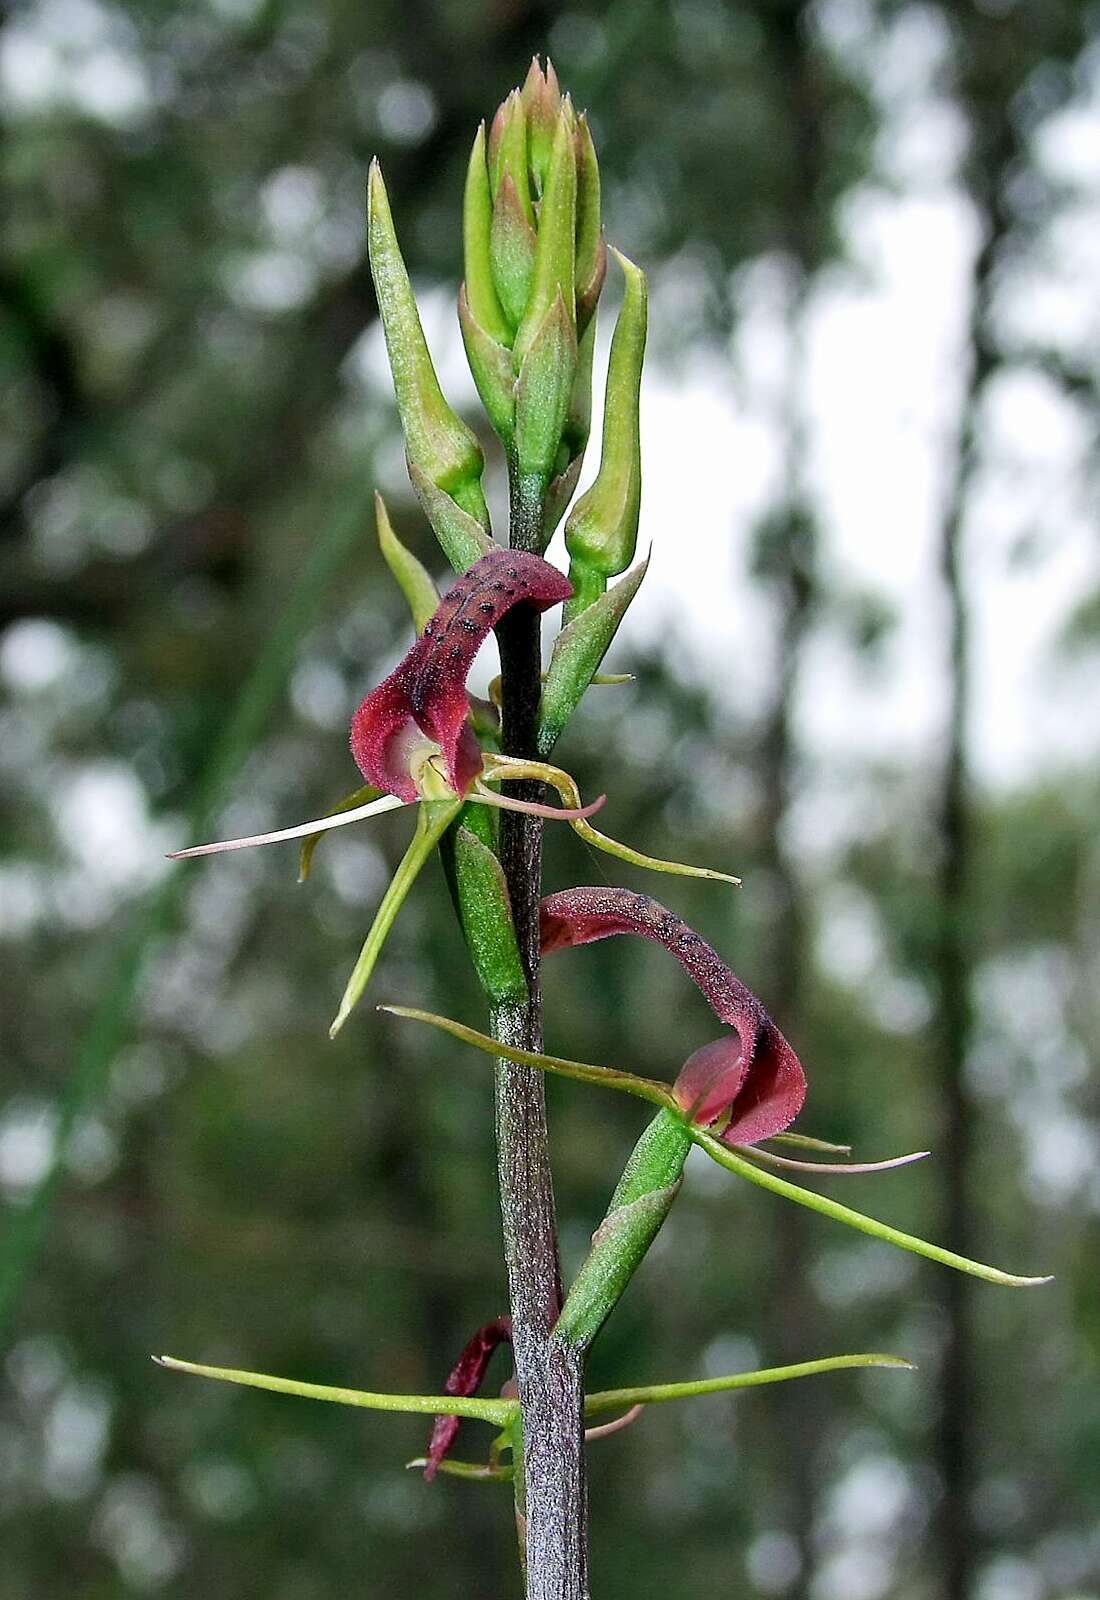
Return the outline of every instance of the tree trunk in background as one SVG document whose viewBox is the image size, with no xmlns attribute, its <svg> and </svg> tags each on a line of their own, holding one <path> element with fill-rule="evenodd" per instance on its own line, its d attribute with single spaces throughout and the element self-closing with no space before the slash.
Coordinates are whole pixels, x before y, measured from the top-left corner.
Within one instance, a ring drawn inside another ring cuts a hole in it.
<svg viewBox="0 0 1100 1600">
<path fill-rule="evenodd" d="M 764 725 L 760 753 L 763 800 L 760 862 L 770 882 L 772 898 L 760 971 L 768 1006 L 792 1039 L 800 1038 L 805 1012 L 803 978 L 808 958 L 806 921 L 795 867 L 782 839 L 795 781 L 797 758 L 793 713 L 802 648 L 815 600 L 814 555 L 815 532 L 804 489 L 806 447 L 803 402 L 805 371 L 803 327 L 809 290 L 822 245 L 816 214 L 820 199 L 821 118 L 812 49 L 804 27 L 809 7 L 795 3 L 780 6 L 766 18 L 766 39 L 786 101 L 789 179 L 781 230 L 791 274 L 789 353 L 784 413 L 778 420 L 785 433 L 786 498 L 762 533 L 760 568 L 776 605 L 776 677 L 774 697 Z M 779 1470 L 785 1489 L 785 1521 L 798 1549 L 800 1571 L 786 1592 L 791 1600 L 808 1600 L 812 1578 L 816 1487 L 814 1465 L 821 1420 L 818 1397 L 781 1385 L 770 1397 Z M 772 1220 L 775 1245 L 769 1359 L 789 1364 L 805 1357 L 805 1330 L 814 1325 L 814 1298 L 808 1277 L 805 1218 L 797 1206 L 779 1206 Z"/>
</svg>

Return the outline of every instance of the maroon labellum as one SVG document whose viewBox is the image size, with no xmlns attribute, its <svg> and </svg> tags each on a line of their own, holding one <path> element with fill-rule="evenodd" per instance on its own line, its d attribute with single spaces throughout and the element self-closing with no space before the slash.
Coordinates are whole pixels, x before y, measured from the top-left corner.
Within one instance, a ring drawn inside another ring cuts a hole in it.
<svg viewBox="0 0 1100 1600">
<path fill-rule="evenodd" d="M 416 748 L 434 744 L 441 750 L 448 780 L 457 795 L 465 794 L 482 769 L 482 755 L 470 724 L 466 679 L 481 643 L 512 607 L 526 602 L 541 612 L 569 598 L 573 589 L 563 574 L 535 554 L 499 549 L 482 556 L 447 592 L 423 632 L 394 672 L 364 699 L 354 716 L 351 728 L 351 751 L 367 782 L 410 803 L 419 799 L 410 759 Z"/>
<path fill-rule="evenodd" d="M 799 1060 L 756 996 L 741 982 L 714 949 L 677 916 L 651 897 L 616 888 L 580 887 L 544 898 L 541 909 L 542 953 L 629 933 L 655 941 L 672 953 L 732 1033 L 702 1047 L 686 1060 L 672 1089 L 680 1108 L 698 1125 L 707 1126 L 728 1119 L 720 1137 L 730 1145 L 756 1144 L 785 1130 L 801 1110 L 807 1085 Z"/>
<path fill-rule="evenodd" d="M 512 1343 L 512 1325 L 510 1316 L 502 1316 L 481 1327 L 463 1349 L 444 1385 L 444 1393 L 455 1396 L 469 1396 L 478 1392 L 493 1353 L 501 1342 Z M 461 1418 L 441 1414 L 435 1418 L 429 1443 L 424 1474 L 426 1481 L 434 1478 L 440 1464 L 452 1447 L 461 1425 Z"/>
</svg>

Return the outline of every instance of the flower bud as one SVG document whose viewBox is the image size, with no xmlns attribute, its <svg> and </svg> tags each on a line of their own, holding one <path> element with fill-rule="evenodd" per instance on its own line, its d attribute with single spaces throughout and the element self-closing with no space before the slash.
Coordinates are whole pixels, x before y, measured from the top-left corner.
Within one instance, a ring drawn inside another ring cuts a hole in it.
<svg viewBox="0 0 1100 1600">
<path fill-rule="evenodd" d="M 619 252 L 614 252 L 625 274 L 625 293 L 612 342 L 606 387 L 601 462 L 596 480 L 576 504 L 567 519 L 565 536 L 570 558 L 574 596 L 566 620 L 580 613 L 604 592 L 607 579 L 625 571 L 634 557 L 639 521 L 641 486 L 641 461 L 639 415 L 640 387 L 647 326 L 647 294 L 645 274 Z"/>
<path fill-rule="evenodd" d="M 411 470 L 415 470 L 488 535 L 489 519 L 481 483 L 484 459 L 476 437 L 449 405 L 441 391 L 424 336 L 411 286 L 397 240 L 380 165 L 373 161 L 368 180 L 368 242 L 371 267 Z"/>
<path fill-rule="evenodd" d="M 458 313 L 474 381 L 494 427 L 531 495 L 547 503 L 545 531 L 549 537 L 572 493 L 587 437 L 591 346 L 582 339 L 590 326 L 604 276 L 606 252 L 601 229 L 599 173 L 590 130 L 560 90 L 554 68 L 535 59 L 522 90 L 513 90 L 498 110 L 487 137 L 480 129 L 470 156 L 464 211 L 465 282 Z M 578 361 L 578 341 L 585 359 Z"/>
</svg>

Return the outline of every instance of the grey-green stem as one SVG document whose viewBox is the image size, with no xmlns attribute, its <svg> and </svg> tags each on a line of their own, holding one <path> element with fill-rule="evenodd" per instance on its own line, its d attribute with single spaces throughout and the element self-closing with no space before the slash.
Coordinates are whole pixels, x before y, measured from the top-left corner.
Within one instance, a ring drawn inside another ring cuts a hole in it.
<svg viewBox="0 0 1100 1600">
<path fill-rule="evenodd" d="M 496 1066 L 496 1126 L 501 1207 L 518 1387 L 523 1419 L 524 1472 L 517 1475 L 517 1511 L 526 1524 L 526 1579 L 528 1600 L 586 1600 L 588 1590 L 583 1415 L 583 1355 L 553 1336 L 562 1298 L 556 1222 L 542 1073 L 501 1059 Z M 535 818 L 506 812 L 501 819 L 501 859 L 509 890 L 516 933 L 528 981 L 527 1001 L 503 1003 L 492 1011 L 492 1033 L 504 1043 L 533 1051 L 542 1047 L 538 917 L 541 888 L 541 823 Z M 532 608 L 521 605 L 508 614 L 498 630 L 503 690 L 503 749 L 508 754 L 529 758 L 537 756 L 537 716 L 541 682 L 540 620 Z M 512 474 L 511 547 L 541 553 L 543 522 L 542 495 Z M 517 795 L 538 797 L 539 785 L 515 784 Z"/>
</svg>

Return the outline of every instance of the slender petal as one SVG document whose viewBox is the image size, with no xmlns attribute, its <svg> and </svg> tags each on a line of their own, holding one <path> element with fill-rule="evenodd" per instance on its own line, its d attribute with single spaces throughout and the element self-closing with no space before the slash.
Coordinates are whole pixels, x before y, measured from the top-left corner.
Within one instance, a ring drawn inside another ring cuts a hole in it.
<svg viewBox="0 0 1100 1600">
<path fill-rule="evenodd" d="M 392 794 L 385 794 L 380 797 L 341 813 L 328 815 L 303 823 L 264 834 L 205 844 L 170 853 L 168 859 L 186 859 L 312 836 L 399 808 L 409 802 Z"/>
<path fill-rule="evenodd" d="M 759 1146 L 734 1145 L 739 1152 L 763 1163 L 778 1168 L 797 1171 L 813 1175 L 846 1175 L 876 1173 L 905 1166 L 930 1156 L 931 1151 L 918 1151 L 874 1162 L 855 1162 L 833 1163 L 806 1161 L 784 1157 Z"/>
</svg>

